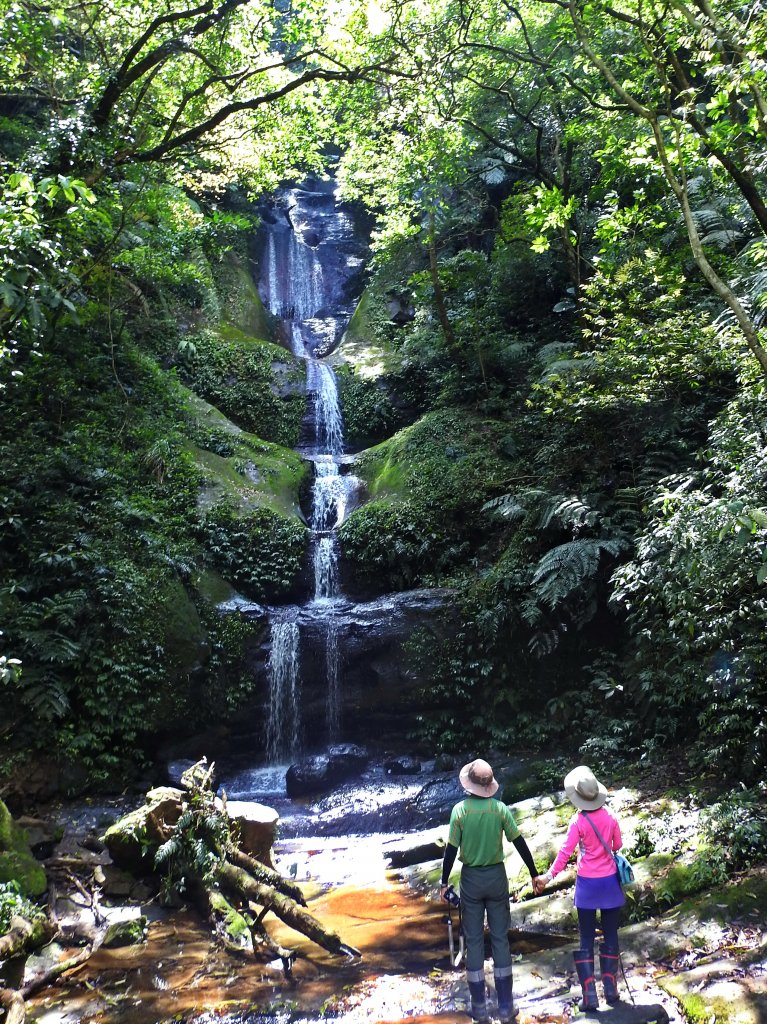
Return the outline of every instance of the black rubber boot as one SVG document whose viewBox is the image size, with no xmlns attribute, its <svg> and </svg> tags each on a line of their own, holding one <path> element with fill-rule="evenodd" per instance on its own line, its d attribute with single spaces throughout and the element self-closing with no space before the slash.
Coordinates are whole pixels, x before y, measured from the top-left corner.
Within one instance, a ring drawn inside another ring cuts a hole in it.
<svg viewBox="0 0 767 1024">
<path fill-rule="evenodd" d="M 518 1012 L 513 1004 L 512 981 L 511 972 L 502 976 L 495 972 L 494 976 L 498 1008 L 498 1017 L 500 1024 L 511 1024 Z"/>
<path fill-rule="evenodd" d="M 584 950 L 578 950 L 573 955 L 578 978 L 582 988 L 582 1000 L 579 1007 L 583 1011 L 594 1011 L 598 1009 L 598 1001 L 594 971 L 594 956 L 592 951 Z"/>
<path fill-rule="evenodd" d="M 605 999 L 608 1004 L 615 1004 L 620 1000 L 617 983 L 620 960 L 618 948 L 610 949 L 602 945 L 599 952 L 600 970 Z"/>
<path fill-rule="evenodd" d="M 488 1024 L 489 1020 L 486 998 L 486 985 L 483 975 L 482 980 L 468 980 L 471 1003 L 471 1018 L 478 1024 Z"/>
</svg>

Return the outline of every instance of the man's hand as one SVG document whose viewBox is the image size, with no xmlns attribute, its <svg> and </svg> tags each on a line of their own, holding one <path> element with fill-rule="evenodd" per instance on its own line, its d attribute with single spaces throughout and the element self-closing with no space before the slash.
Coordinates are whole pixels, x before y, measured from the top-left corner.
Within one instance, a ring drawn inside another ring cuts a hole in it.
<svg viewBox="0 0 767 1024">
<path fill-rule="evenodd" d="M 533 880 L 532 884 L 535 895 L 540 896 L 544 891 L 548 883 L 548 878 L 543 875 L 538 875 Z"/>
</svg>

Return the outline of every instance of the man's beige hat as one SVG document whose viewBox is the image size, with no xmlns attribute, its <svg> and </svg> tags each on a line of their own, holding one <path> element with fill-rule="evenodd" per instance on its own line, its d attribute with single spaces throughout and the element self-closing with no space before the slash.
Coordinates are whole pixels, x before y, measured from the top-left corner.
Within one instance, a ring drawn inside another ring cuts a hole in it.
<svg viewBox="0 0 767 1024">
<path fill-rule="evenodd" d="M 473 795 L 484 797 L 491 797 L 499 790 L 499 784 L 494 776 L 492 767 L 483 759 L 477 759 L 464 766 L 459 773 L 459 780 L 464 790 Z"/>
</svg>

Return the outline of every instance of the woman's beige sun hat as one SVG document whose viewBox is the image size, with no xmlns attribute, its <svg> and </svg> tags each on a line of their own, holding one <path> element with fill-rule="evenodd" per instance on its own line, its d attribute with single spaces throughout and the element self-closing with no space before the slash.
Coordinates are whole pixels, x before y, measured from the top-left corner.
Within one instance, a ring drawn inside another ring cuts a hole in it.
<svg viewBox="0 0 767 1024">
<path fill-rule="evenodd" d="M 604 805 L 608 795 L 606 788 L 596 779 L 591 770 L 586 766 L 577 766 L 564 778 L 564 788 L 567 797 L 573 805 L 582 810 L 595 810 Z"/>
<path fill-rule="evenodd" d="M 495 778 L 492 767 L 483 759 L 475 759 L 460 770 L 459 777 L 460 783 L 465 791 L 473 795 L 484 797 L 491 797 L 499 790 L 499 784 Z"/>
</svg>

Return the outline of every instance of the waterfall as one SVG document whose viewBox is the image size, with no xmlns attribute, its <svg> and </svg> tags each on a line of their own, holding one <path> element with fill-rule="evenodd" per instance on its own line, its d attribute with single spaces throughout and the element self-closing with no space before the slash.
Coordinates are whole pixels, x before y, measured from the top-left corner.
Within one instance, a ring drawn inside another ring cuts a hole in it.
<svg viewBox="0 0 767 1024">
<path fill-rule="evenodd" d="M 334 615 L 328 619 L 328 627 L 326 643 L 326 673 L 328 684 L 328 693 L 326 717 L 328 740 L 333 743 L 338 740 L 340 735 L 341 709 L 340 678 L 340 654 L 338 642 L 338 623 Z"/>
<path fill-rule="evenodd" d="M 334 599 L 338 594 L 338 548 L 335 536 L 320 536 L 314 543 L 314 563 L 315 591 L 314 595 L 315 601 Z"/>
<path fill-rule="evenodd" d="M 316 370 L 316 389 L 315 393 L 317 442 L 321 450 L 337 455 L 343 452 L 343 422 L 338 392 L 337 380 L 331 368 L 322 363 L 316 363 Z"/>
<path fill-rule="evenodd" d="M 267 724 L 267 759 L 271 764 L 281 763 L 297 755 L 300 749 L 300 690 L 299 667 L 299 628 L 297 622 L 285 621 L 274 621 L 271 628 L 271 649 L 268 661 L 269 687 L 269 712 Z"/>
<path fill-rule="evenodd" d="M 343 603 L 339 582 L 339 547 L 336 533 L 353 501 L 357 479 L 343 473 L 344 425 L 336 375 L 321 357 L 332 352 L 350 318 L 354 303 L 349 297 L 349 281 L 362 262 L 353 252 L 354 226 L 349 216 L 339 208 L 334 182 L 328 180 L 286 190 L 275 199 L 276 212 L 265 218 L 265 240 L 259 289 L 268 310 L 281 321 L 281 337 L 296 356 L 306 361 L 309 427 L 301 450 L 314 467 L 310 521 L 314 593 L 309 605 L 314 623 L 319 623 L 325 635 L 326 732 L 329 742 L 340 738 L 342 717 L 342 663 L 339 635 L 342 625 L 339 610 Z M 271 763 L 299 753 L 301 718 L 299 675 L 299 627 L 297 622 L 273 621 L 270 662 L 267 754 Z"/>
</svg>

